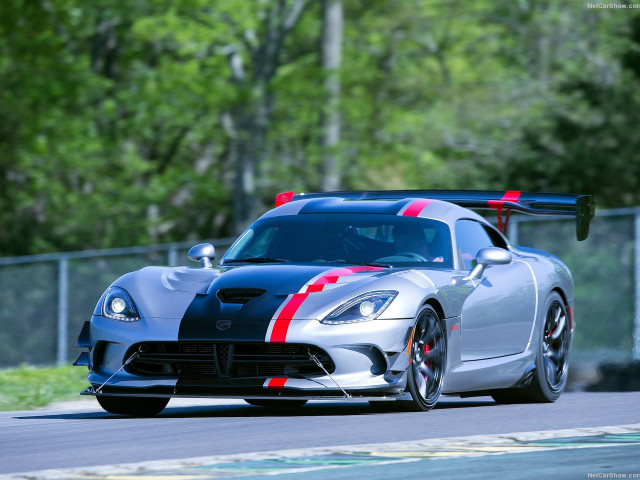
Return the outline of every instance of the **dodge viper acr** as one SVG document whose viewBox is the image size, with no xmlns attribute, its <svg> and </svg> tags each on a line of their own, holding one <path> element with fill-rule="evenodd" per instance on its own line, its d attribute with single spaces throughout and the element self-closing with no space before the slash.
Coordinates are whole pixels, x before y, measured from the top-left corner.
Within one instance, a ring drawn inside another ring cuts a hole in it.
<svg viewBox="0 0 640 480">
<path fill-rule="evenodd" d="M 101 296 L 91 319 L 83 327 L 75 346 L 84 349 L 75 364 L 89 367 L 89 386 L 83 394 L 94 395 L 105 410 L 116 414 L 151 415 L 161 412 L 171 397 L 236 397 L 258 406 L 300 406 L 310 399 L 355 399 L 421 411 L 433 408 L 441 395 L 492 395 L 497 402 L 554 402 L 566 386 L 573 326 L 574 287 L 570 271 L 558 258 L 543 252 L 512 245 L 503 234 L 511 211 L 534 214 L 575 216 L 578 241 L 585 238 L 596 207 L 592 197 L 584 195 L 436 190 L 426 191 L 338 192 L 311 194 L 281 193 L 275 207 L 252 224 L 213 267 L 214 249 L 209 243 L 192 247 L 189 258 L 201 262 L 199 267 L 147 267 L 118 278 Z M 491 208 L 497 216 L 498 229 L 472 209 Z"/>
</svg>

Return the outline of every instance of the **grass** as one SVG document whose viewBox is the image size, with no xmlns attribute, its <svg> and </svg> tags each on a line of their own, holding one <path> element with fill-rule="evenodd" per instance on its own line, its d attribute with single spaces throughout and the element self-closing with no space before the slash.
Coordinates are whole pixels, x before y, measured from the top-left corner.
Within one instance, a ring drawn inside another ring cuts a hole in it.
<svg viewBox="0 0 640 480">
<path fill-rule="evenodd" d="M 79 393 L 85 389 L 88 384 L 87 379 L 88 370 L 86 368 L 69 366 L 53 367 L 37 367 L 24 365 L 17 368 L 0 370 L 0 411 L 21 410 L 27 410 L 45 406 L 52 402 L 70 400 L 79 398 Z"/>
</svg>

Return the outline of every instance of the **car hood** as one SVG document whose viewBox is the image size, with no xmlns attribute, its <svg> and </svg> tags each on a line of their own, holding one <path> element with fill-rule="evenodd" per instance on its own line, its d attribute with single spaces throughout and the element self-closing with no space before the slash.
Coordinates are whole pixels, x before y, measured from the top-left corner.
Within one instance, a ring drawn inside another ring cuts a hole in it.
<svg viewBox="0 0 640 480">
<path fill-rule="evenodd" d="M 389 275 L 393 269 L 379 267 L 275 264 L 262 264 L 233 267 L 220 267 L 212 269 L 148 267 L 123 277 L 114 284 L 126 289 L 131 295 L 145 321 L 151 321 L 155 318 L 174 318 L 180 321 L 179 340 L 221 340 L 264 341 L 270 326 L 278 318 L 291 317 L 290 320 L 317 319 L 353 296 L 377 288 L 370 285 L 381 278 Z"/>
</svg>

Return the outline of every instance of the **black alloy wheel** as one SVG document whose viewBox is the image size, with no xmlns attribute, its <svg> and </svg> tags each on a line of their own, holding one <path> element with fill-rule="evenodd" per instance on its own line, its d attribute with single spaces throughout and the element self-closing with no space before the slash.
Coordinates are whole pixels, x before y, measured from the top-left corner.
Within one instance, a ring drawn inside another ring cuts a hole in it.
<svg viewBox="0 0 640 480">
<path fill-rule="evenodd" d="M 566 383 L 571 332 L 570 331 L 570 322 L 566 308 L 561 300 L 554 298 L 548 308 L 545 323 L 543 341 L 543 354 L 545 374 L 545 380 L 551 392 L 558 393 L 562 391 Z"/>
<path fill-rule="evenodd" d="M 427 305 L 422 309 L 418 315 L 412 339 L 411 354 L 411 361 L 408 371 L 408 388 L 412 401 L 408 408 L 417 411 L 426 411 L 432 409 L 436 404 L 441 394 L 446 364 L 446 332 L 441 321 L 433 308 Z"/>
</svg>

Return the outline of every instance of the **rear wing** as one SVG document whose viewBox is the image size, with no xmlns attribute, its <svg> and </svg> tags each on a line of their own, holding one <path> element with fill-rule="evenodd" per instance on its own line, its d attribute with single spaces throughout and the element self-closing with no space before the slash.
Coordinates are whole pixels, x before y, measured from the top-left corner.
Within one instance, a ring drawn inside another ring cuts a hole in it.
<svg viewBox="0 0 640 480">
<path fill-rule="evenodd" d="M 329 197 L 339 197 L 353 200 L 378 199 L 428 198 L 450 202 L 471 209 L 490 209 L 496 211 L 498 220 L 498 228 L 505 233 L 511 211 L 537 215 L 572 216 L 576 217 L 576 233 L 578 242 L 584 240 L 588 237 L 589 224 L 595 213 L 595 200 L 593 196 L 555 193 L 535 193 L 515 191 L 447 190 L 391 190 L 389 191 L 355 191 L 341 192 L 307 193 L 284 192 L 276 196 L 276 206 L 293 201 L 303 199 Z M 506 217 L 503 222 L 502 213 L 506 211 Z"/>
</svg>

